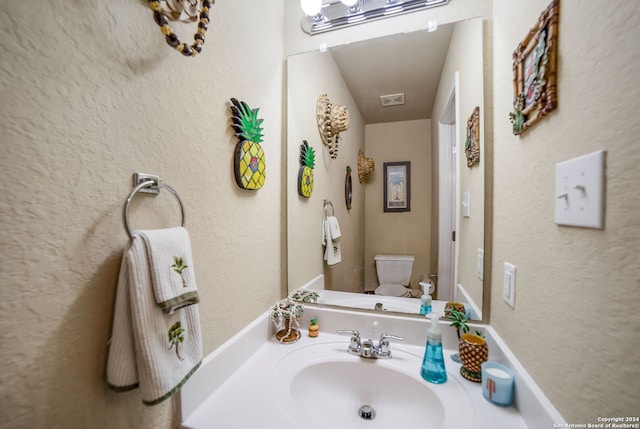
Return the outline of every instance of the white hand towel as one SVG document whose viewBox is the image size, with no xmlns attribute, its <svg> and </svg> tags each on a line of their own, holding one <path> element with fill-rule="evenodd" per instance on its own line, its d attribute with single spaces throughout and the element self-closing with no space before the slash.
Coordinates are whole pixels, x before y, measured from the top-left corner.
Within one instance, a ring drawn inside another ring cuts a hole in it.
<svg viewBox="0 0 640 429">
<path fill-rule="evenodd" d="M 331 237 L 334 242 L 339 240 L 341 236 L 340 226 L 339 225 L 338 219 L 334 216 L 329 216 L 327 218 L 329 230 Z"/>
<path fill-rule="evenodd" d="M 192 305 L 183 308 L 172 314 L 166 314 L 156 303 L 151 278 L 149 262 L 145 243 L 138 232 L 134 232 L 130 247 L 126 250 L 122 261 L 117 288 L 113 325 L 107 361 L 107 383 L 114 391 L 127 391 L 140 387 L 143 403 L 147 405 L 158 404 L 176 393 L 202 363 L 202 345 L 198 306 Z"/>
<path fill-rule="evenodd" d="M 176 310 L 182 307 L 194 304 L 199 302 L 199 298 L 196 285 L 190 240 L 187 230 L 183 227 L 175 227 L 166 229 L 137 231 L 146 245 L 146 249 L 151 272 L 151 279 L 156 302 L 166 313 L 171 314 Z"/>
<path fill-rule="evenodd" d="M 326 239 L 326 246 L 324 256 L 324 260 L 326 260 L 328 265 L 334 265 L 341 262 L 341 253 L 340 242 L 338 240 L 334 240 L 331 234 L 332 228 L 328 217 L 325 217 L 323 224 L 324 235 Z"/>
<path fill-rule="evenodd" d="M 328 233 L 327 224 L 327 220 L 326 216 L 324 216 L 321 225 L 321 245 L 324 246 L 327 244 L 327 237 Z"/>
</svg>

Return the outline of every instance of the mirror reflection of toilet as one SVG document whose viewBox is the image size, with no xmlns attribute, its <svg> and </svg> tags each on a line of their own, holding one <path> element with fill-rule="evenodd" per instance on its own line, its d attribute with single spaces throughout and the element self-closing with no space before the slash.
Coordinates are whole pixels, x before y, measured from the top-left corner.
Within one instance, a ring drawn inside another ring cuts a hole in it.
<svg viewBox="0 0 640 429">
<path fill-rule="evenodd" d="M 402 297 L 406 297 L 410 296 L 410 291 L 409 287 L 411 278 L 412 269 L 415 258 L 410 255 L 375 255 L 375 262 L 379 285 L 373 292 L 378 295 Z"/>
</svg>

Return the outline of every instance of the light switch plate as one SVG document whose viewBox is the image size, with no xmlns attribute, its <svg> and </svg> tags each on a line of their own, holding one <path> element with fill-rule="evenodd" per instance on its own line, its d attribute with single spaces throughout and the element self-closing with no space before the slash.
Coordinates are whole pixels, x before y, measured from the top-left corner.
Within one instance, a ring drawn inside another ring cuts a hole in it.
<svg viewBox="0 0 640 429">
<path fill-rule="evenodd" d="M 604 185 L 605 151 L 602 150 L 556 164 L 555 205 L 555 223 L 561 225 L 575 226 L 602 229 L 604 225 Z"/>
<path fill-rule="evenodd" d="M 477 275 L 478 279 L 482 281 L 483 279 L 483 271 L 484 257 L 484 253 L 483 249 L 479 248 L 478 247 L 477 264 Z"/>
<path fill-rule="evenodd" d="M 470 192 L 466 191 L 467 192 L 463 192 L 462 207 L 463 216 L 467 218 L 471 217 L 470 216 Z"/>
<path fill-rule="evenodd" d="M 516 274 L 516 266 L 510 263 L 506 262 L 504 264 L 504 279 L 503 300 L 512 307 L 515 308 L 515 296 Z"/>
</svg>

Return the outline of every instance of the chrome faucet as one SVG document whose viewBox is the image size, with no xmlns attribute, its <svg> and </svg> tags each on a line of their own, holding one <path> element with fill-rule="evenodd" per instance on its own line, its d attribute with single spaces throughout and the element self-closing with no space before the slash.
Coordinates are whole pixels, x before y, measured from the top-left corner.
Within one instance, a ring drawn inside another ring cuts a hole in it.
<svg viewBox="0 0 640 429">
<path fill-rule="evenodd" d="M 369 339 L 362 341 L 357 330 L 338 330 L 337 333 L 345 335 L 351 335 L 351 337 L 348 349 L 348 353 L 356 355 L 364 358 L 383 359 L 391 358 L 390 340 L 401 341 L 406 340 L 402 337 L 385 334 L 381 335 L 378 345 L 376 345 L 372 339 Z"/>
</svg>

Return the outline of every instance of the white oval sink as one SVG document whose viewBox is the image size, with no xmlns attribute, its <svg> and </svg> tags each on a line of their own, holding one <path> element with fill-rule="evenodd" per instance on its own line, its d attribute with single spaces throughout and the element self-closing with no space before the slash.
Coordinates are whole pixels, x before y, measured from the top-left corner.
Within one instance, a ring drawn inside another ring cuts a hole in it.
<svg viewBox="0 0 640 429">
<path fill-rule="evenodd" d="M 347 353 L 348 341 L 315 344 L 292 351 L 278 363 L 274 371 L 275 399 L 289 417 L 305 427 L 322 428 L 367 428 L 372 429 L 394 427 L 425 427 L 441 429 L 465 429 L 472 427 L 473 409 L 469 396 L 459 382 L 451 376 L 446 383 L 439 385 L 429 383 L 420 378 L 421 357 L 401 350 L 401 346 L 394 344 L 392 359 L 365 359 Z M 362 418 L 359 411 L 364 404 L 373 408 L 375 416 L 370 420 Z"/>
</svg>

